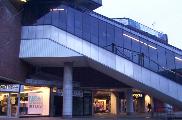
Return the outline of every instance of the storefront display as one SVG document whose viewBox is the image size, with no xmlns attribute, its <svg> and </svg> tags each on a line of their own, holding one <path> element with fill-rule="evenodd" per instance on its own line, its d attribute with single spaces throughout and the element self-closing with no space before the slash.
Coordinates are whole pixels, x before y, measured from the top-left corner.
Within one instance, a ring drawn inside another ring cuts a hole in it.
<svg viewBox="0 0 182 120">
<path fill-rule="evenodd" d="M 0 93 L 0 116 L 7 116 L 8 104 L 8 98 L 9 94 L 7 93 Z"/>
<path fill-rule="evenodd" d="M 28 115 L 49 115 L 49 104 L 50 92 L 50 88 L 46 87 L 39 87 L 25 86 L 24 89 L 24 91 L 20 93 L 20 114 L 21 116 Z"/>
</svg>

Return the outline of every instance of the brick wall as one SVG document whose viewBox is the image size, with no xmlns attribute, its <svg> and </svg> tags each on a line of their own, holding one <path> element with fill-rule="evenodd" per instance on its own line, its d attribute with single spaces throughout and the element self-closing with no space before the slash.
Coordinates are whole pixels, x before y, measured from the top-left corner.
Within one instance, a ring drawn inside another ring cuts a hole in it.
<svg viewBox="0 0 182 120">
<path fill-rule="evenodd" d="M 21 30 L 20 14 L 17 13 L 13 7 L 9 6 L 8 6 L 1 1 L 0 2 L 0 80 L 2 76 L 3 77 L 6 77 L 10 79 L 13 79 L 17 81 L 22 81 L 26 78 L 25 77 L 27 70 L 27 65 L 19 60 L 19 50 L 20 46 Z"/>
</svg>

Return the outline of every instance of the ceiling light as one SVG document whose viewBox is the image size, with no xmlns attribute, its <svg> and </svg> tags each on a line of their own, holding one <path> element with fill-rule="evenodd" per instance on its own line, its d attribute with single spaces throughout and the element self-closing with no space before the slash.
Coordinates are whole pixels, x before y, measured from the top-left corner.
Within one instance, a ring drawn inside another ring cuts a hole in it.
<svg viewBox="0 0 182 120">
<path fill-rule="evenodd" d="M 27 2 L 27 0 L 19 0 L 22 2 Z"/>
</svg>

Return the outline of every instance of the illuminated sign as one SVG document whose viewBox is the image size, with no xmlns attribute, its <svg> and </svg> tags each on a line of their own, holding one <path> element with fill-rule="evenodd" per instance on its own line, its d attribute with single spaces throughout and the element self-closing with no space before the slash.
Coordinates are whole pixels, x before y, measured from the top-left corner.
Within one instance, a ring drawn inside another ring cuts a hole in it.
<svg viewBox="0 0 182 120">
<path fill-rule="evenodd" d="M 141 94 L 133 94 L 133 97 L 138 98 L 144 96 Z"/>
<path fill-rule="evenodd" d="M 52 8 L 54 9 L 50 9 L 50 11 L 64 11 L 64 9 L 62 8 Z"/>
<path fill-rule="evenodd" d="M 0 85 L 0 91 L 3 92 L 19 92 L 20 86 L 19 84 L 6 84 L 8 85 L 2 84 L 4 85 Z"/>
<path fill-rule="evenodd" d="M 79 97 L 83 97 L 83 91 L 79 90 L 73 90 L 72 95 L 72 96 Z M 61 89 L 53 88 L 53 92 L 59 94 L 59 96 L 63 96 L 63 90 Z"/>
<path fill-rule="evenodd" d="M 43 106 L 43 98 L 41 93 L 28 93 L 28 114 L 42 114 Z"/>
</svg>

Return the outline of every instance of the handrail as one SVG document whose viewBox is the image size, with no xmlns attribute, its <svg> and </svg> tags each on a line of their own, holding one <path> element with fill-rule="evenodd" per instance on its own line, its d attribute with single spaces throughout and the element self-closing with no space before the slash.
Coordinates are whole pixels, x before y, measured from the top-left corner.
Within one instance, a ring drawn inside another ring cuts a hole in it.
<svg viewBox="0 0 182 120">
<path fill-rule="evenodd" d="M 117 51 L 119 51 L 119 53 L 120 53 L 124 56 L 126 56 L 124 57 L 132 61 L 133 61 L 130 57 L 126 57 L 128 56 L 123 52 L 122 52 L 117 48 L 120 48 L 124 50 L 130 51 L 132 54 L 132 56 L 134 52 L 135 55 L 133 56 L 138 56 L 142 54 L 143 56 L 144 57 L 145 57 L 154 63 L 159 67 L 157 68 L 162 68 L 164 70 L 168 71 L 176 76 L 182 77 L 182 75 L 180 73 L 176 72 L 173 71 L 166 67 L 164 67 L 160 65 L 154 60 L 152 60 L 149 56 L 145 56 L 147 55 L 140 53 L 142 52 L 138 52 L 133 50 L 127 49 L 127 48 L 116 45 L 113 43 L 110 44 L 103 47 L 105 48 L 108 47 L 112 46 L 110 47 L 115 47 L 115 48 L 111 48 L 114 49 L 116 48 Z M 139 62 L 139 65 L 142 66 L 144 65 L 140 65 L 140 63 Z"/>
</svg>

